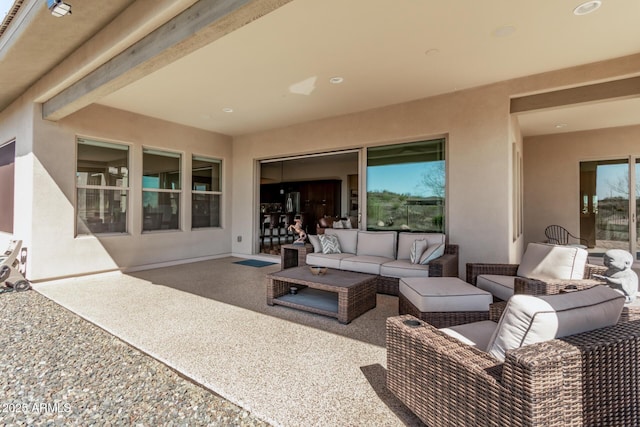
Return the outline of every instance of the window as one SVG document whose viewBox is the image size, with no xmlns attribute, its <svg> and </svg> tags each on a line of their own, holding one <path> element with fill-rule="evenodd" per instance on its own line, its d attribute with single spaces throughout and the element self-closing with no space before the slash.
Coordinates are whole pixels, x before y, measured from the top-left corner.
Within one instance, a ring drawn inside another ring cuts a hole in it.
<svg viewBox="0 0 640 427">
<path fill-rule="evenodd" d="M 105 233 L 126 233 L 129 189 L 129 147 L 124 145 L 88 140 L 79 138 L 77 148 L 77 168 L 76 177 L 77 199 L 77 222 L 76 231 L 77 235 Z"/>
<path fill-rule="evenodd" d="M 367 230 L 387 230 L 445 232 L 445 198 L 446 194 L 445 139 L 432 140 L 378 147 L 367 148 Z"/>
<path fill-rule="evenodd" d="M 142 179 L 143 193 L 143 231 L 164 230 L 179 230 L 179 222 L 181 187 L 181 157 L 180 153 L 174 153 L 148 149 L 143 149 L 143 175 Z"/>
<path fill-rule="evenodd" d="M 609 249 L 621 249 L 633 253 L 636 260 L 640 259 L 640 228 L 636 217 L 640 207 L 640 158 L 633 156 L 623 158 L 580 162 L 580 229 L 579 236 L 587 241 L 588 249 L 591 256 L 601 256 Z"/>
<path fill-rule="evenodd" d="M 221 184 L 221 160 L 210 159 L 194 156 L 192 159 L 192 228 L 220 227 Z"/>
<path fill-rule="evenodd" d="M 0 147 L 0 232 L 13 233 L 14 205 L 14 175 L 15 153 L 15 140 Z"/>
</svg>

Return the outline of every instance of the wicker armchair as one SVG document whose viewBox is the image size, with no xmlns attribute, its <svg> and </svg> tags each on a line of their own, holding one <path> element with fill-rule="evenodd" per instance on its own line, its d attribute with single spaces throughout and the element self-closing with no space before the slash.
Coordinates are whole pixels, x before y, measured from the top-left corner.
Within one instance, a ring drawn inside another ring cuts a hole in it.
<svg viewBox="0 0 640 427">
<path fill-rule="evenodd" d="M 485 275 L 489 274 L 493 275 L 516 276 L 514 283 L 514 293 L 519 294 L 541 295 L 556 294 L 565 289 L 572 289 L 576 290 L 588 288 L 603 282 L 594 278 L 593 274 L 598 274 L 603 275 L 607 267 L 589 264 L 585 264 L 584 279 L 578 280 L 564 280 L 548 279 L 544 280 L 526 278 L 517 276 L 518 264 L 497 264 L 475 263 L 468 263 L 466 266 L 466 281 L 471 284 L 477 285 L 477 277 L 480 275 Z"/>
<path fill-rule="evenodd" d="M 640 419 L 640 405 L 637 391 L 640 378 L 640 320 L 626 322 L 621 320 L 617 325 L 523 347 L 508 351 L 503 363 L 488 354 L 448 336 L 432 326 L 408 315 L 387 318 L 387 386 L 405 405 L 430 427 L 449 426 L 591 426 L 595 425 L 618 426 L 636 425 Z"/>
</svg>

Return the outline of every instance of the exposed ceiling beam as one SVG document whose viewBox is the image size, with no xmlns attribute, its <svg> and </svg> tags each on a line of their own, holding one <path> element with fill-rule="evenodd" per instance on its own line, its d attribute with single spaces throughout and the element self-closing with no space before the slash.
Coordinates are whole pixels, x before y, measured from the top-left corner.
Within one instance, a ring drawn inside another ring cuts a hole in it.
<svg viewBox="0 0 640 427">
<path fill-rule="evenodd" d="M 627 98 L 640 97 L 640 76 L 630 78 L 572 88 L 550 92 L 514 98 L 511 100 L 510 109 L 511 113 L 520 113 L 530 111 L 540 110 L 578 104 Z"/>
<path fill-rule="evenodd" d="M 243 26 L 287 3 L 292 0 L 201 0 L 113 58 L 47 101 L 43 105 L 43 118 L 49 120 L 58 120 L 95 102 L 104 96 L 129 84 Z"/>
</svg>

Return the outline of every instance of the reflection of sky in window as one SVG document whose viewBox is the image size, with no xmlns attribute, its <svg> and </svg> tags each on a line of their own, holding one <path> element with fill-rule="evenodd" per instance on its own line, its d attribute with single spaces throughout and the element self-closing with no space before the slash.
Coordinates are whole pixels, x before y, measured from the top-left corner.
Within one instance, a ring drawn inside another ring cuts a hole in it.
<svg viewBox="0 0 640 427">
<path fill-rule="evenodd" d="M 159 189 L 159 181 L 160 183 L 159 177 L 149 176 L 143 176 L 143 178 L 142 182 L 143 188 L 155 189 Z"/>
<path fill-rule="evenodd" d="M 424 175 L 432 173 L 439 173 L 437 162 L 420 162 L 418 163 L 408 163 L 377 166 L 371 166 L 367 167 L 367 191 L 371 192 L 378 191 L 387 191 L 399 194 L 406 194 L 414 196 L 427 197 L 434 195 L 431 190 L 426 189 L 422 182 Z"/>
<path fill-rule="evenodd" d="M 612 197 L 619 197 L 628 198 L 629 194 L 628 189 L 629 182 L 628 177 L 628 163 L 618 164 L 598 165 L 597 170 L 596 187 L 598 200 L 601 200 Z"/>
</svg>

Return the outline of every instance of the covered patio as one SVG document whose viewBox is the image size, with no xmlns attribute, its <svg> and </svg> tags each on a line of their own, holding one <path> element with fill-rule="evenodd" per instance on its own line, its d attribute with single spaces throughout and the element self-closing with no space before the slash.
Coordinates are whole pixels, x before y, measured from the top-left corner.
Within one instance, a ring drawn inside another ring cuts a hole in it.
<svg viewBox="0 0 640 427">
<path fill-rule="evenodd" d="M 259 268 L 235 264 L 241 258 L 223 258 L 214 260 L 125 274 L 113 273 L 37 283 L 34 290 L 126 342 L 270 424 L 286 426 L 303 425 L 378 425 L 382 426 L 421 425 L 420 421 L 385 388 L 386 369 L 385 324 L 387 317 L 398 315 L 397 297 L 378 295 L 377 306 L 346 326 L 333 319 L 283 307 L 266 305 L 265 274 L 279 270 L 278 264 Z M 69 401 L 75 411 L 79 402 Z"/>
</svg>

